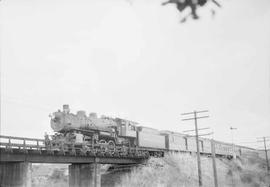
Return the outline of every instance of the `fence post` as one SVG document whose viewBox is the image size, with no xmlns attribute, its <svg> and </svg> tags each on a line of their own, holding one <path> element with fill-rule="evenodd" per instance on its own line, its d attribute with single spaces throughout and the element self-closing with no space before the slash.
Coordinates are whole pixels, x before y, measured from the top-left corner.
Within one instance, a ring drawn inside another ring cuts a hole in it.
<svg viewBox="0 0 270 187">
<path fill-rule="evenodd" d="M 23 139 L 23 147 L 25 153 L 26 151 L 26 141 L 27 140 Z"/>
<path fill-rule="evenodd" d="M 218 187 L 217 172 L 216 166 L 216 162 L 215 158 L 216 160 L 215 149 L 215 143 L 213 138 L 211 141 L 211 147 L 212 159 L 213 167 L 214 181 L 215 187 Z"/>
</svg>

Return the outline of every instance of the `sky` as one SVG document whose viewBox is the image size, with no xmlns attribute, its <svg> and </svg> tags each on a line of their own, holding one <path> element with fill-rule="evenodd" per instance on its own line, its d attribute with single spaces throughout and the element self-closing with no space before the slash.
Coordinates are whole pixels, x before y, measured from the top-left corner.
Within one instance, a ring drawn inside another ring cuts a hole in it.
<svg viewBox="0 0 270 187">
<path fill-rule="evenodd" d="M 137 121 L 142 125 L 162 130 L 181 131 L 195 128 L 192 121 L 182 121 L 181 113 L 197 110 L 209 110 L 209 117 L 198 121 L 199 128 L 211 127 L 211 130 L 201 131 L 200 133 L 214 132 L 214 139 L 228 142 L 232 142 L 231 126 L 238 129 L 233 131 L 234 143 L 256 147 L 261 146 L 257 143 L 249 144 L 241 142 L 254 142 L 258 136 L 270 136 L 270 0 L 252 0 L 220 1 L 223 5 L 222 10 L 210 5 L 198 11 L 201 19 L 197 21 L 188 20 L 185 24 L 180 24 L 181 16 L 173 5 L 161 6 L 162 1 L 156 0 L 52 0 L 1 0 L 0 7 L 1 112 L 1 123 L 0 134 L 14 136 L 43 138 L 45 132 L 51 133 L 49 114 L 61 108 L 63 104 L 69 104 L 72 112 L 80 110 Z M 211 7 L 217 10 L 215 17 L 211 17 Z"/>
</svg>

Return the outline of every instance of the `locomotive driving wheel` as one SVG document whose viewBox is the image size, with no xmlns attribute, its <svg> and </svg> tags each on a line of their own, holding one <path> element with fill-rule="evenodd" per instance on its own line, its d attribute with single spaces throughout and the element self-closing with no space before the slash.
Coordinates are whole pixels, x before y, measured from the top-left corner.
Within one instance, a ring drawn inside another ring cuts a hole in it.
<svg viewBox="0 0 270 187">
<path fill-rule="evenodd" d="M 98 141 L 100 142 L 99 143 L 101 152 L 106 152 L 107 143 L 106 140 L 102 139 Z"/>
<path fill-rule="evenodd" d="M 112 154 L 113 153 L 115 152 L 115 144 L 113 140 L 110 140 L 108 143 L 108 148 Z"/>
</svg>

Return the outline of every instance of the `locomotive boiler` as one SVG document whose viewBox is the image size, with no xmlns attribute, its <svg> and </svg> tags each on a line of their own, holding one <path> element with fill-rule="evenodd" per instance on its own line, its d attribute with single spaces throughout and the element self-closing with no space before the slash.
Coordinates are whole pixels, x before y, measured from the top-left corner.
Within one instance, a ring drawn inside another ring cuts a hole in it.
<svg viewBox="0 0 270 187">
<path fill-rule="evenodd" d="M 100 118 L 98 118 L 96 113 L 90 113 L 87 117 L 85 111 L 78 111 L 76 115 L 71 113 L 70 112 L 69 105 L 63 105 L 63 111 L 58 110 L 58 111 L 53 113 L 51 120 L 51 125 L 52 129 L 56 132 L 62 132 L 71 130 L 75 129 L 88 130 L 100 130 L 106 132 L 111 132 L 114 127 L 117 127 L 117 125 L 113 119 L 103 116 Z"/>
<path fill-rule="evenodd" d="M 101 147 L 105 149 L 114 150 L 116 146 L 132 147 L 136 147 L 137 143 L 136 138 L 136 127 L 137 123 L 130 121 L 118 118 L 112 118 L 104 116 L 98 117 L 96 113 L 90 113 L 88 117 L 84 111 L 78 111 L 76 115 L 70 112 L 69 105 L 63 105 L 63 111 L 59 110 L 51 115 L 51 128 L 56 132 L 51 138 L 54 148 L 61 148 L 65 150 L 70 149 L 72 144 L 73 149 L 87 150 L 92 149 L 96 147 Z"/>
</svg>

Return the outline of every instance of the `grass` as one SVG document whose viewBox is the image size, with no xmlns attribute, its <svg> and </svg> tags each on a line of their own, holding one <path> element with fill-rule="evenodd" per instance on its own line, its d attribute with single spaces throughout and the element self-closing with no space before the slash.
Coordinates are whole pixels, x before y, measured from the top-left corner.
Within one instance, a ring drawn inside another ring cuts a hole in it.
<svg viewBox="0 0 270 187">
<path fill-rule="evenodd" d="M 135 168 L 130 172 L 122 173 L 117 173 L 109 175 L 110 182 L 106 184 L 104 182 L 103 186 L 112 186 L 115 182 L 117 187 L 194 187 L 198 186 L 197 156 L 186 153 L 178 154 L 171 154 L 167 155 L 163 158 L 150 158 L 145 165 L 142 165 Z M 222 158 L 217 158 L 216 161 L 219 187 L 270 187 L 270 176 L 266 171 L 266 161 L 258 157 L 250 156 L 244 156 L 234 160 L 229 160 Z M 67 166 L 49 166 L 37 166 L 33 168 L 36 176 L 33 176 L 32 185 L 41 187 L 45 186 L 58 187 L 68 186 Z M 202 156 L 201 159 L 203 187 L 210 187 L 214 186 L 213 176 L 212 161 L 211 157 Z M 108 180 L 104 175 L 103 180 Z M 39 176 L 38 173 L 42 173 Z"/>
<path fill-rule="evenodd" d="M 187 187 L 198 186 L 197 162 L 196 155 L 184 154 L 172 154 L 168 155 L 164 158 L 151 158 L 145 166 L 134 169 L 132 172 L 123 176 L 121 182 L 116 186 L 123 187 L 129 186 L 132 187 L 138 186 L 143 187 L 159 186 L 157 187 Z M 216 160 L 219 186 L 255 187 L 269 187 L 270 183 L 270 176 L 266 172 L 264 165 L 264 161 L 258 158 L 247 158 L 249 157 L 228 161 L 230 160 L 220 158 Z M 213 176 L 212 161 L 211 157 L 201 157 L 202 172 L 203 186 L 208 187 L 214 186 Z"/>
</svg>

